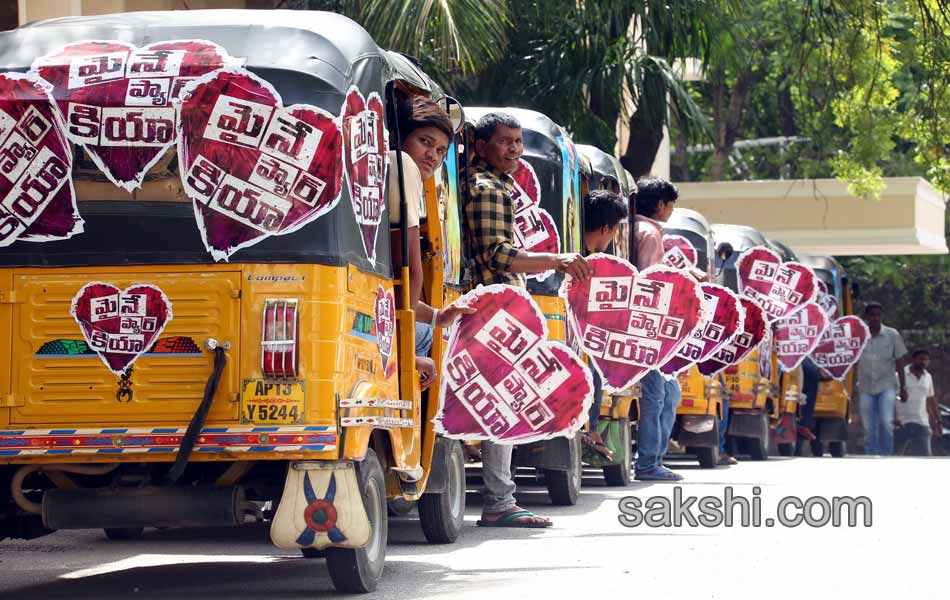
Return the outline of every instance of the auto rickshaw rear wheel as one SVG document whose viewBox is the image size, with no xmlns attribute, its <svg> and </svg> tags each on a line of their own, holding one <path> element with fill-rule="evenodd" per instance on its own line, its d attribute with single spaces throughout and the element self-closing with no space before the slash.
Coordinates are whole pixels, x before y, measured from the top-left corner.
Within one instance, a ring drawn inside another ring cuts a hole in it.
<svg viewBox="0 0 950 600">
<path fill-rule="evenodd" d="M 465 483 L 465 456 L 460 442 L 443 438 L 437 438 L 436 445 L 447 445 L 448 450 L 446 456 L 447 479 L 444 491 L 423 494 L 418 503 L 418 508 L 422 530 L 429 543 L 452 543 L 458 539 L 464 521 L 466 488 Z M 437 447 L 435 451 L 439 452 L 441 448 Z"/>
<path fill-rule="evenodd" d="M 552 504 L 560 506 L 572 506 L 576 504 L 580 491 L 583 469 L 581 458 L 582 453 L 581 448 L 580 435 L 576 434 L 570 441 L 570 468 L 566 470 L 544 469 L 544 476 L 546 485 Z"/>
<path fill-rule="evenodd" d="M 607 486 L 614 487 L 625 487 L 630 484 L 631 478 L 632 446 L 631 439 L 631 427 L 629 418 L 625 417 L 618 420 L 619 425 L 621 428 L 621 440 L 623 449 L 620 455 L 618 464 L 606 465 L 602 467 L 603 475 Z"/>
<path fill-rule="evenodd" d="M 829 443 L 829 451 L 832 457 L 839 458 L 846 456 L 847 452 L 847 443 L 844 441 L 833 441 Z"/>
<path fill-rule="evenodd" d="M 786 457 L 794 456 L 795 451 L 795 444 L 791 443 L 781 443 L 777 445 L 778 454 L 781 456 Z"/>
<path fill-rule="evenodd" d="M 106 528 L 103 530 L 107 538 L 108 539 L 114 541 L 127 541 L 140 539 L 143 535 L 144 527 L 124 527 L 120 528 Z"/>
<path fill-rule="evenodd" d="M 368 449 L 364 460 L 356 465 L 362 498 L 371 525 L 371 536 L 367 545 L 358 549 L 342 548 L 327 548 L 325 552 L 328 570 L 335 588 L 340 591 L 354 593 L 366 593 L 374 590 L 382 576 L 386 555 L 386 548 L 388 540 L 388 520 L 386 502 L 385 478 L 377 456 L 372 449 Z"/>
<path fill-rule="evenodd" d="M 687 453 L 696 455 L 698 459 L 701 468 L 708 469 L 718 466 L 720 456 L 719 447 L 717 446 L 707 446 L 705 447 L 687 447 Z"/>
</svg>

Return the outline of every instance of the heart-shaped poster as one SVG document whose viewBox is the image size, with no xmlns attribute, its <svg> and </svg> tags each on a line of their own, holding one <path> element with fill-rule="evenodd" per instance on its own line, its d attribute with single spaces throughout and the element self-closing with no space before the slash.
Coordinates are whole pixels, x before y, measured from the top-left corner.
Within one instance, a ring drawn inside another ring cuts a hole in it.
<svg viewBox="0 0 950 600">
<path fill-rule="evenodd" d="M 122 41 L 84 41 L 68 44 L 34 61 L 32 70 L 52 85 L 59 108 L 66 119 L 69 140 L 83 147 L 110 181 L 129 191 L 141 186 L 147 172 L 176 141 L 176 113 L 173 102 L 186 84 L 198 77 L 238 62 L 219 46 L 204 40 L 177 40 L 154 43 L 140 48 Z"/>
<path fill-rule="evenodd" d="M 795 262 L 783 262 L 780 256 L 769 248 L 758 246 L 746 250 L 738 260 L 739 292 L 756 301 L 764 310 L 767 321 L 771 323 L 791 315 L 807 303 L 814 300 L 818 292 L 817 279 L 811 267 Z"/>
<path fill-rule="evenodd" d="M 573 328 L 582 351 L 590 357 L 593 365 L 602 376 L 604 391 L 618 393 L 627 389 L 652 370 L 657 369 L 679 350 L 699 323 L 702 316 L 703 297 L 699 284 L 685 273 L 658 264 L 638 273 L 636 268 L 625 260 L 606 254 L 594 254 L 587 258 L 593 275 L 582 282 L 566 276 L 559 293 L 566 302 L 569 326 Z"/>
<path fill-rule="evenodd" d="M 745 314 L 742 328 L 708 360 L 698 363 L 697 367 L 701 374 L 709 376 L 715 375 L 726 368 L 743 360 L 765 338 L 768 328 L 763 309 L 755 302 L 741 295 L 739 299 Z"/>
<path fill-rule="evenodd" d="M 789 317 L 778 322 L 775 327 L 775 338 L 777 342 L 777 357 L 779 364 L 784 371 L 791 371 L 797 368 L 810 353 L 814 350 L 830 321 L 821 306 L 815 302 L 809 302 L 800 310 Z"/>
<path fill-rule="evenodd" d="M 531 252 L 560 253 L 561 241 L 553 218 L 547 211 L 540 207 L 540 185 L 535 170 L 527 160 L 521 158 L 517 169 L 512 175 L 514 182 L 512 197 L 514 212 L 513 232 L 515 245 Z M 527 275 L 527 278 L 543 281 L 553 274 L 553 269 L 540 273 Z"/>
<path fill-rule="evenodd" d="M 437 433 L 456 439 L 488 439 L 499 442 L 524 443 L 574 434 L 583 424 L 592 401 L 593 384 L 590 373 L 581 360 L 563 344 L 547 342 L 548 332 L 544 315 L 526 291 L 517 287 L 501 285 L 482 286 L 465 295 L 462 302 L 477 310 L 474 314 L 461 316 L 453 329 L 443 363 L 440 410 L 434 421 Z"/>
<path fill-rule="evenodd" d="M 70 312 L 77 322 L 88 345 L 114 374 L 121 377 L 142 354 L 150 348 L 172 318 L 172 304 L 161 289 L 151 284 L 136 284 L 122 290 L 108 283 L 92 282 L 83 286 L 73 298 Z"/>
<path fill-rule="evenodd" d="M 366 99 L 356 86 L 352 86 L 347 93 L 342 110 L 342 131 L 346 146 L 344 161 L 352 206 L 366 255 L 370 262 L 375 263 L 377 236 L 386 202 L 385 189 L 388 160 L 388 133 L 384 125 L 384 110 L 383 103 L 378 93 L 372 91 Z"/>
<path fill-rule="evenodd" d="M 738 296 L 728 288 L 713 283 L 703 283 L 699 285 L 703 295 L 703 317 L 686 342 L 660 369 L 666 375 L 674 376 L 684 371 L 695 363 L 704 361 L 711 357 L 739 331 L 744 327 L 745 311 Z"/>
<path fill-rule="evenodd" d="M 83 221 L 78 213 L 72 179 L 72 152 L 66 136 L 62 119 L 55 105 L 49 84 L 32 74 L 4 73 L 0 75 L 0 247 L 8 246 L 18 240 L 38 242 L 65 239 L 83 231 Z"/>
<path fill-rule="evenodd" d="M 848 315 L 837 319 L 828 327 L 811 355 L 817 367 L 823 368 L 839 381 L 843 381 L 851 367 L 858 361 L 864 348 L 870 339 L 870 332 L 865 322 L 856 316 Z"/>
<path fill-rule="evenodd" d="M 687 271 L 696 267 L 698 263 L 697 253 L 695 249 L 688 239 L 683 236 L 672 234 L 663 234 L 663 240 L 664 252 L 663 261 L 666 265 L 676 269 Z"/>
<path fill-rule="evenodd" d="M 383 376 L 388 379 L 395 373 L 396 362 L 393 358 L 393 354 L 395 327 L 395 301 L 393 289 L 386 290 L 382 286 L 378 286 L 374 308 L 374 314 L 378 346 L 381 359 Z"/>
<path fill-rule="evenodd" d="M 282 99 L 270 84 L 245 69 L 231 68 L 219 70 L 192 82 L 181 92 L 178 154 L 184 190 L 193 202 L 197 223 L 207 249 L 216 260 L 226 259 L 237 250 L 254 244 L 269 236 L 293 232 L 333 209 L 341 196 L 343 140 L 338 120 L 328 112 L 310 105 L 283 106 Z"/>
<path fill-rule="evenodd" d="M 829 319 L 833 319 L 837 316 L 838 310 L 838 302 L 835 294 L 829 292 L 828 288 L 824 281 L 820 279 L 817 279 L 818 293 L 816 301 L 822 308 L 824 312 Z"/>
</svg>

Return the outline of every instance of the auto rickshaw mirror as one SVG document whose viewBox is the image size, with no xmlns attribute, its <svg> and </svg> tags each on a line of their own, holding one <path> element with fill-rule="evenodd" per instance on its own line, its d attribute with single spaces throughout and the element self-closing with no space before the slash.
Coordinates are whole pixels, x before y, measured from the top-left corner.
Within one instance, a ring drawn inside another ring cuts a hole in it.
<svg viewBox="0 0 950 600">
<path fill-rule="evenodd" d="M 440 106 L 448 115 L 452 123 L 453 129 L 457 134 L 460 131 L 465 122 L 464 111 L 460 102 L 452 97 L 450 96 L 444 96 L 437 102 Z"/>
<path fill-rule="evenodd" d="M 732 245 L 728 242 L 722 242 L 717 246 L 716 250 L 716 254 L 722 263 L 724 263 L 730 259 L 734 254 L 734 249 Z"/>
</svg>

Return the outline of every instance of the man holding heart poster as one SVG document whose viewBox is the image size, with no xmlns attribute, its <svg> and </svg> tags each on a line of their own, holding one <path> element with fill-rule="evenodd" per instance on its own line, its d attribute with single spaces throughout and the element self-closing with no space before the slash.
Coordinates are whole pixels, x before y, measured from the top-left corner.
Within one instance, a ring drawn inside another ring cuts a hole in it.
<svg viewBox="0 0 950 600">
<path fill-rule="evenodd" d="M 471 275 L 471 286 L 503 284 L 525 287 L 525 274 L 555 270 L 583 280 L 590 276 L 590 267 L 580 254 L 558 254 L 529 252 L 516 247 L 513 230 L 514 210 L 512 199 L 514 181 L 510 175 L 517 170 L 523 151 L 523 139 L 520 121 L 503 113 L 490 113 L 480 118 L 475 125 L 475 156 L 469 172 L 469 191 L 463 206 L 463 231 Z M 516 527 L 539 528 L 550 527 L 552 522 L 517 506 L 514 497 L 516 487 L 511 474 L 512 445 L 483 441 L 481 445 L 483 480 L 483 510 L 478 525 L 485 527 Z"/>
<path fill-rule="evenodd" d="M 675 420 L 675 413 L 681 397 L 680 385 L 677 377 L 667 380 L 659 370 L 651 370 L 641 381 L 640 413 L 637 425 L 637 456 L 635 464 L 635 479 L 642 481 L 679 481 L 683 477 L 662 465 L 662 459 L 667 449 Z M 660 178 L 642 178 L 637 183 L 635 229 L 636 254 L 636 267 L 640 271 L 654 265 L 663 263 L 664 252 L 662 223 L 668 220 L 671 215 L 679 192 L 672 183 Z"/>
</svg>

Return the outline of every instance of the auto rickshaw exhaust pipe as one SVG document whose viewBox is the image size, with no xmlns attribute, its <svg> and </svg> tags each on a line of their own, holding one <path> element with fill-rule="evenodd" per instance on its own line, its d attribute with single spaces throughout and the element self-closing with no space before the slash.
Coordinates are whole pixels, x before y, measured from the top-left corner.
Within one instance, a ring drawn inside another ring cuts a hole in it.
<svg viewBox="0 0 950 600">
<path fill-rule="evenodd" d="M 44 494 L 42 504 L 42 517 L 44 525 L 50 529 L 93 529 L 139 527 L 201 527 L 236 526 L 244 523 L 244 514 L 249 511 L 242 486 L 212 487 L 168 487 L 147 486 L 134 488 L 90 488 L 49 490 Z"/>
</svg>

